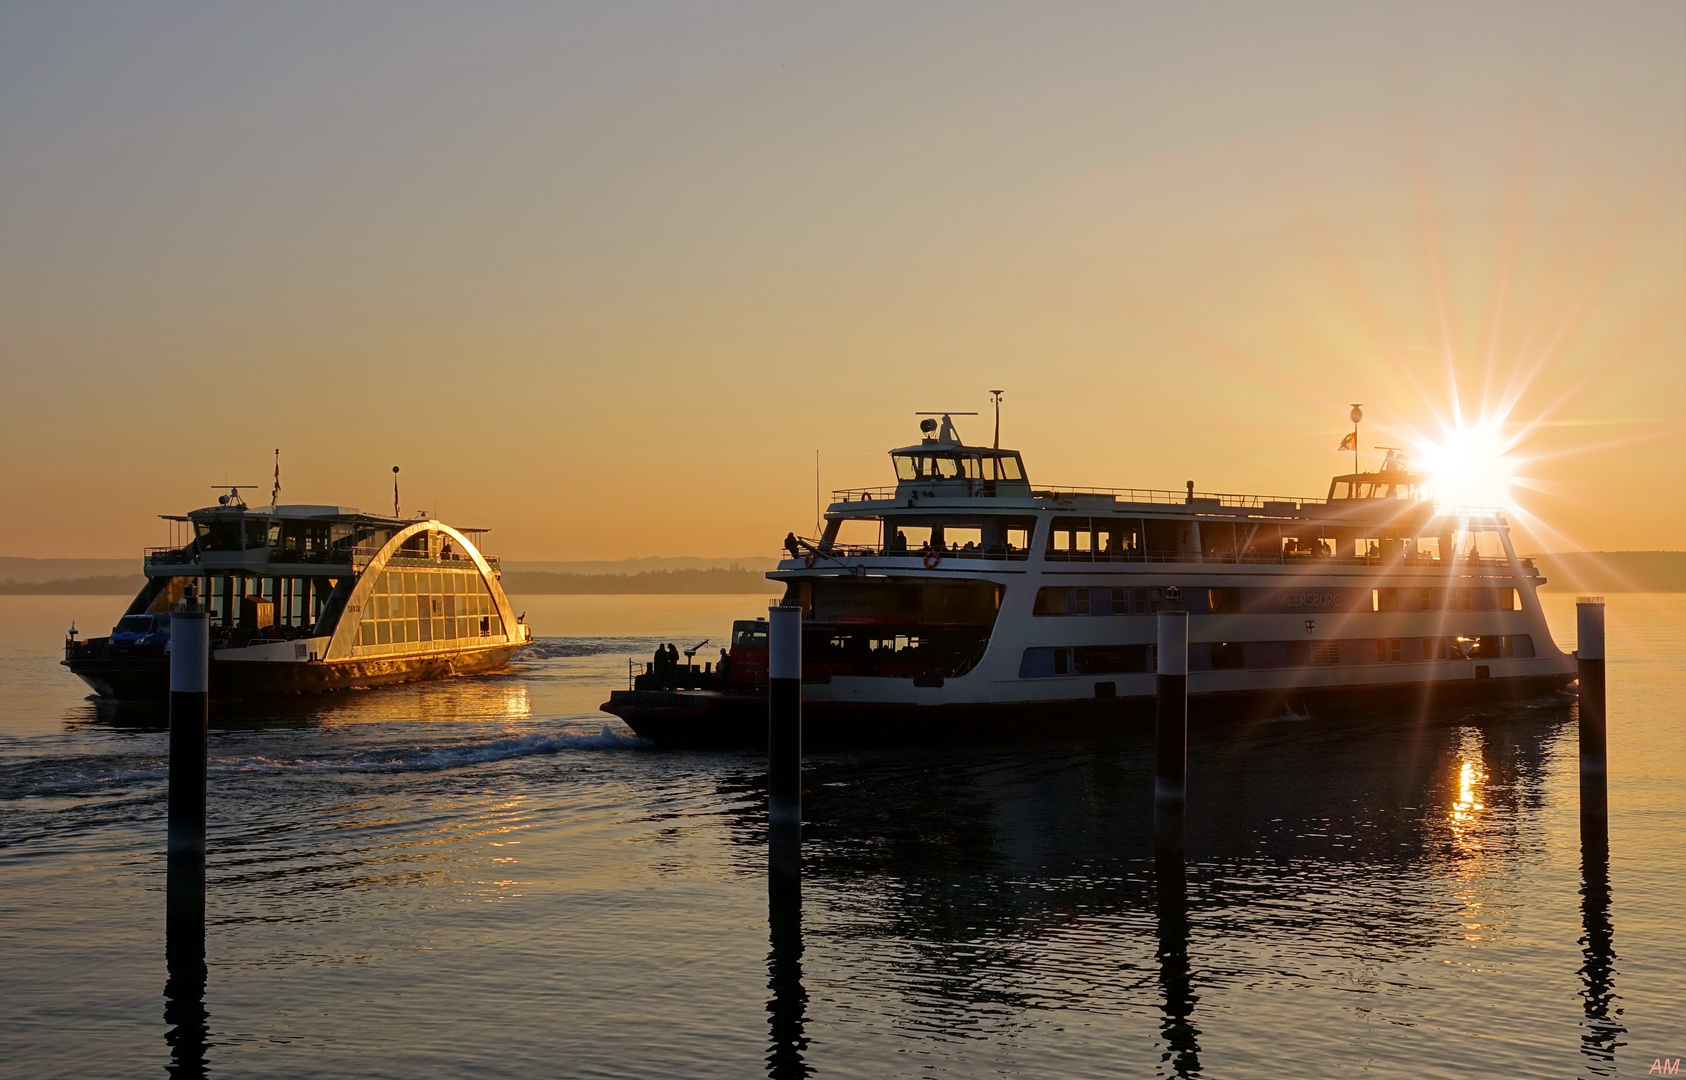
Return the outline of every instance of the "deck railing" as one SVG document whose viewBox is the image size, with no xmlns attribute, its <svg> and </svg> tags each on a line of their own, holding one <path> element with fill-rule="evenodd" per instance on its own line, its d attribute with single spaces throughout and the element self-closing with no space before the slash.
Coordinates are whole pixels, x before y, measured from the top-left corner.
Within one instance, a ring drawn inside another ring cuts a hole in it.
<svg viewBox="0 0 1686 1080">
<path fill-rule="evenodd" d="M 1248 509 L 1288 514 L 1308 507 L 1325 505 L 1329 500 L 1318 498 L 1195 492 L 1191 500 L 1187 491 L 1093 487 L 1059 487 L 1031 490 L 1032 497 L 1057 501 L 1078 498 L 1109 498 L 1118 503 L 1137 505 L 1182 506 L 1195 513 L 1210 512 L 1214 509 Z M 873 487 L 833 490 L 831 501 L 842 504 L 894 500 L 899 487 Z M 913 483 L 914 492 L 929 497 L 939 497 L 961 493 L 932 488 L 920 489 L 918 483 Z M 976 482 L 972 490 L 962 497 L 992 497 L 993 493 L 979 486 L 985 482 Z M 958 483 L 954 481 L 937 481 L 941 483 Z"/>
<path fill-rule="evenodd" d="M 1051 551 L 1044 554 L 1045 562 L 1102 564 L 1129 563 L 1230 565 L 1364 566 L 1508 568 L 1508 559 L 1495 557 L 1466 557 L 1447 562 L 1431 556 L 1410 554 L 1388 559 L 1378 556 L 1341 556 L 1303 552 L 1260 553 L 1256 552 L 1228 553 L 1156 552 L 1129 550 L 1120 552 L 1092 551 Z M 928 553 L 924 550 L 888 551 L 876 545 L 838 544 L 821 552 L 816 541 L 798 537 L 804 553 L 792 559 L 788 551 L 780 552 L 780 570 L 846 565 L 846 560 L 866 558 L 900 558 L 923 563 Z M 1000 552 L 981 549 L 938 552 L 937 566 L 951 561 L 976 562 L 1028 562 L 1031 552 L 1021 548 Z M 1532 559 L 1522 558 L 1517 561 L 1532 576 L 1538 576 Z"/>
<path fill-rule="evenodd" d="M 246 549 L 254 552 L 267 551 L 266 566 L 318 565 L 341 566 L 349 565 L 360 572 L 383 549 L 377 546 L 364 545 L 354 547 L 302 552 L 263 548 Z M 448 565 L 472 563 L 472 556 L 455 551 L 430 558 L 426 553 L 401 549 L 391 558 L 391 564 L 406 567 Z M 172 565 L 193 565 L 199 562 L 199 555 L 188 548 L 145 548 L 143 552 L 144 563 L 149 566 Z M 499 557 L 481 554 L 496 572 L 501 566 Z M 236 556 L 244 552 L 228 551 L 209 554 Z"/>
</svg>

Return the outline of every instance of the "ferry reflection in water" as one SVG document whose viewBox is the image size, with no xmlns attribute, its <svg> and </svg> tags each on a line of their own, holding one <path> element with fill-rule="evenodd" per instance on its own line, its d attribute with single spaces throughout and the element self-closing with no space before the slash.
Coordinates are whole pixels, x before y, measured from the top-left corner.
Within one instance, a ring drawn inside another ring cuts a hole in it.
<svg viewBox="0 0 1686 1080">
<path fill-rule="evenodd" d="M 814 1031 L 799 958 L 819 954 L 847 969 L 828 973 L 826 983 L 901 996 L 890 1008 L 905 1034 L 939 1038 L 984 1037 L 988 1021 L 1047 1010 L 1124 1014 L 1151 1007 L 1159 1012 L 1161 1063 L 1174 1076 L 1201 1076 L 1201 1032 L 1258 1022 L 1229 1010 L 1201 1019 L 1201 1001 L 1214 989 L 1297 987 L 1345 967 L 1345 990 L 1371 996 L 1378 1013 L 1404 1008 L 1408 988 L 1394 970 L 1427 960 L 1454 933 L 1469 946 L 1517 947 L 1512 862 L 1542 839 L 1537 810 L 1550 745 L 1571 717 L 1569 704 L 1556 700 L 1475 710 L 1418 724 L 1380 722 L 1355 728 L 1309 722 L 1197 727 L 1191 732 L 1188 865 L 1151 852 L 1152 740 L 925 755 L 908 751 L 811 757 L 804 775 L 806 942 L 799 915 L 773 904 L 768 1075 L 780 1078 L 810 1075 L 804 1051 Z M 1424 912 L 1423 885 L 1444 879 L 1458 907 L 1452 927 Z M 1588 1016 L 1611 997 L 1608 966 L 1598 967 L 1588 946 Z M 1222 1038 L 1233 1064 L 1236 1041 L 1251 1045 L 1262 1069 L 1282 1047 L 1267 1034 L 1240 1040 Z M 757 810 L 739 816 L 734 839 L 753 850 L 766 842 Z M 1450 962 L 1475 974 L 1494 961 L 1484 953 Z M 759 781 L 743 773 L 729 787 Z"/>
<path fill-rule="evenodd" d="M 415 684 L 371 690 L 349 690 L 304 697 L 282 697 L 212 702 L 210 721 L 211 731 L 257 728 L 317 728 L 353 724 L 404 723 L 448 723 L 462 721 L 528 721 L 534 717 L 528 681 L 511 674 L 457 677 L 442 684 Z M 65 715 L 66 725 L 164 731 L 168 730 L 168 708 L 147 703 L 119 704 L 90 700 Z"/>
</svg>

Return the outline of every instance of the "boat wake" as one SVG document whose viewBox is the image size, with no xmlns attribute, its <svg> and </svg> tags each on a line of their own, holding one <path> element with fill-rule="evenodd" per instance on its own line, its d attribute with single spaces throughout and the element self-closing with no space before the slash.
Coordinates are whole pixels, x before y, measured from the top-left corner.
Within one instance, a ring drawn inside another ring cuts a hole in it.
<svg viewBox="0 0 1686 1080">
<path fill-rule="evenodd" d="M 572 750 L 636 750 L 652 745 L 634 736 L 618 733 L 605 724 L 597 734 L 578 733 L 536 734 L 528 736 L 446 746 L 422 746 L 352 755 L 344 758 L 283 760 L 260 756 L 211 761 L 209 770 L 213 778 L 258 774 L 315 773 L 391 773 L 436 772 Z"/>
<path fill-rule="evenodd" d="M 649 742 L 604 725 L 599 732 L 565 731 L 453 744 L 371 748 L 334 757 L 288 758 L 261 755 L 210 759 L 208 770 L 211 781 L 225 781 L 253 775 L 387 774 L 439 772 L 570 751 L 622 751 L 649 748 Z M 0 765 L 0 802 L 42 797 L 95 796 L 127 792 L 137 786 L 161 785 L 169 779 L 167 758 L 149 754 L 51 756 Z"/>
</svg>

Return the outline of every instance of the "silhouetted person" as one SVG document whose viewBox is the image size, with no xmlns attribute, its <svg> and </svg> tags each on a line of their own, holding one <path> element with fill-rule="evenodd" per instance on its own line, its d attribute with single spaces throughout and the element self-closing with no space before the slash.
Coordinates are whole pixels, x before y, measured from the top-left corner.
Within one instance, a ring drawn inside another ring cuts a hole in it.
<svg viewBox="0 0 1686 1080">
<path fill-rule="evenodd" d="M 793 559 L 801 557 L 800 544 L 793 532 L 788 532 L 784 542 L 784 546 L 787 550 Z"/>
<path fill-rule="evenodd" d="M 730 656 L 725 648 L 721 648 L 719 658 L 716 667 L 716 673 L 720 684 L 725 687 L 729 682 L 731 663 Z"/>
</svg>

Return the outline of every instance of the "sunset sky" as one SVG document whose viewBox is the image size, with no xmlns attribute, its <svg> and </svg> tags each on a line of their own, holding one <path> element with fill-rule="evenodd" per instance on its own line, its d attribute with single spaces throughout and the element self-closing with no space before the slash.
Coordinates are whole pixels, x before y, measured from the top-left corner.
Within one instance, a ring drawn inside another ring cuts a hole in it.
<svg viewBox="0 0 1686 1080">
<path fill-rule="evenodd" d="M 272 449 L 283 450 L 284 500 L 390 509 L 390 466 L 402 465 L 406 507 L 492 531 L 491 550 L 518 560 L 773 554 L 786 531 L 812 529 L 815 450 L 826 488 L 891 483 L 885 450 L 917 439 L 915 410 L 988 410 L 987 388 L 1006 388 L 1002 442 L 1024 450 L 1033 482 L 1320 495 L 1352 459 L 1337 452 L 1350 402 L 1365 403 L 1364 445 L 1405 446 L 1452 416 L 1504 415 L 1535 550 L 1686 549 L 1686 3 L 1463 3 L 921 4 L 5 4 L 0 18 L 0 556 L 126 557 L 167 538 L 156 516 L 210 503 L 223 480 L 269 486 Z M 988 416 L 960 425 L 969 440 L 988 441 Z"/>
</svg>

